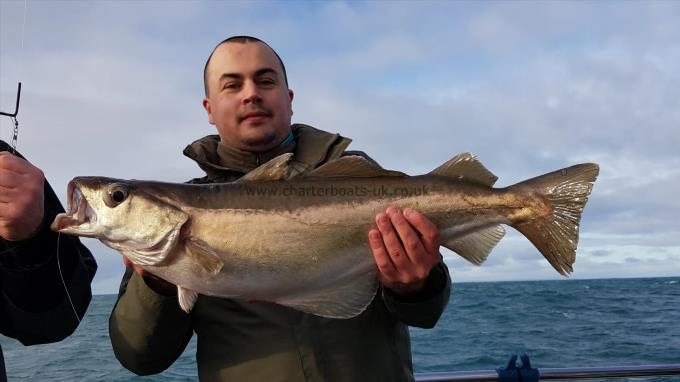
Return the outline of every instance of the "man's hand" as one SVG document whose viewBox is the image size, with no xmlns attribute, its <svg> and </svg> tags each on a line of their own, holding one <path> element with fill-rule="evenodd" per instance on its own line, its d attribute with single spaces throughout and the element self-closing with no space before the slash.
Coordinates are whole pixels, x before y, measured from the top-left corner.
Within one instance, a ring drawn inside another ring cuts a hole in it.
<svg viewBox="0 0 680 382">
<path fill-rule="evenodd" d="M 149 287 L 156 292 L 162 295 L 168 296 L 172 296 L 177 294 L 177 288 L 175 285 L 168 282 L 150 273 L 145 270 L 140 266 L 134 263 L 126 257 L 123 257 L 124 265 L 129 268 L 132 268 L 135 273 L 139 274 L 147 285 Z"/>
<path fill-rule="evenodd" d="M 38 231 L 42 223 L 44 215 L 44 175 L 42 171 L 25 160 L 8 152 L 4 151 L 0 153 L 0 236 L 6 240 L 15 241 L 28 239 Z"/>
<path fill-rule="evenodd" d="M 427 278 L 432 268 L 440 262 L 441 258 L 439 251 L 439 232 L 437 227 L 423 215 L 412 209 L 405 209 L 403 213 L 396 207 L 390 207 L 384 212 L 378 213 L 375 219 L 377 227 L 369 230 L 369 241 L 378 269 L 379 280 L 397 295 L 406 296 L 418 293 L 423 290 Z"/>
</svg>

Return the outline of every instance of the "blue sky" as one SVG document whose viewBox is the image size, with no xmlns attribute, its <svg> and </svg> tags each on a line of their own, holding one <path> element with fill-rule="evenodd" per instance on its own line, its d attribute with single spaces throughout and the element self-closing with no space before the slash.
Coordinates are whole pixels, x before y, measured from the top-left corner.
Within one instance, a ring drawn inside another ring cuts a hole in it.
<svg viewBox="0 0 680 382">
<path fill-rule="evenodd" d="M 430 171 L 459 152 L 472 151 L 498 178 L 501 187 L 578 162 L 599 162 L 602 171 L 583 217 L 579 250 L 572 278 L 668 276 L 680 274 L 680 154 L 680 2 L 558 2 L 377 1 L 373 2 L 241 2 L 159 1 L 27 2 L 26 25 L 21 49 L 24 1 L 0 1 L 0 107 L 12 110 L 17 81 L 23 81 L 19 150 L 44 171 L 63 201 L 68 180 L 81 174 L 180 182 L 199 175 L 200 170 L 180 153 L 188 142 L 215 131 L 201 107 L 203 63 L 214 45 L 228 35 L 251 34 L 270 42 L 286 63 L 291 87 L 295 92 L 294 120 L 354 138 L 352 148 L 366 151 L 384 166 L 414 175 Z M 444 254 L 456 281 L 486 281 L 560 278 L 524 237 L 511 230 L 482 267 L 473 267 L 448 251 Z M 101 265 L 94 283 L 95 293 L 114 293 L 123 270 L 120 255 L 92 240 L 85 241 Z M 12 128 L 8 118 L 0 119 L 0 138 L 10 141 Z"/>
</svg>

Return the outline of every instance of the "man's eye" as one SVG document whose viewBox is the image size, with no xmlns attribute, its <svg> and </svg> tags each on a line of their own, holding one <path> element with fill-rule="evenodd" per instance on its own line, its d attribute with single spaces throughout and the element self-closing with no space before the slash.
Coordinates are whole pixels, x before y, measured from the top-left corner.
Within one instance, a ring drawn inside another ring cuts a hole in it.
<svg viewBox="0 0 680 382">
<path fill-rule="evenodd" d="M 273 86 L 276 84 L 275 80 L 271 79 L 264 79 L 260 80 L 260 85 L 267 86 Z"/>
<path fill-rule="evenodd" d="M 239 86 L 239 84 L 237 83 L 226 83 L 223 88 L 226 89 L 237 89 Z"/>
</svg>

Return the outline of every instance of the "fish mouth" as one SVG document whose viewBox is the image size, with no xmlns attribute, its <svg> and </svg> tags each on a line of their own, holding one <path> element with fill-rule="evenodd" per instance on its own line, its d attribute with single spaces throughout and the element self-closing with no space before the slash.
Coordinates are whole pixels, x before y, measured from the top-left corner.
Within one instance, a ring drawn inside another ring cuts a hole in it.
<svg viewBox="0 0 680 382">
<path fill-rule="evenodd" d="M 67 190 L 67 203 L 68 211 L 57 215 L 50 228 L 56 232 L 73 233 L 83 236 L 93 236 L 93 227 L 97 220 L 96 213 L 87 202 L 78 186 L 77 181 L 73 180 L 69 182 Z"/>
</svg>

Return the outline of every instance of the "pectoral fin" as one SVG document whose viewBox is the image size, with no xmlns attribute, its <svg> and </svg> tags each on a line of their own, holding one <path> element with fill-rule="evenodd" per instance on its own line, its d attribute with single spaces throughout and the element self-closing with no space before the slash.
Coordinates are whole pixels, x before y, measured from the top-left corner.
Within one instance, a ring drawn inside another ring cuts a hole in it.
<svg viewBox="0 0 680 382">
<path fill-rule="evenodd" d="M 181 309 L 187 313 L 189 313 L 193 307 L 198 297 L 198 293 L 192 290 L 183 287 L 178 285 L 178 301 Z"/>
<path fill-rule="evenodd" d="M 185 241 L 185 246 L 186 252 L 194 261 L 194 262 L 198 267 L 209 275 L 216 275 L 221 271 L 224 265 L 222 260 L 213 248 L 212 248 L 206 243 L 197 239 L 187 238 Z"/>
</svg>

